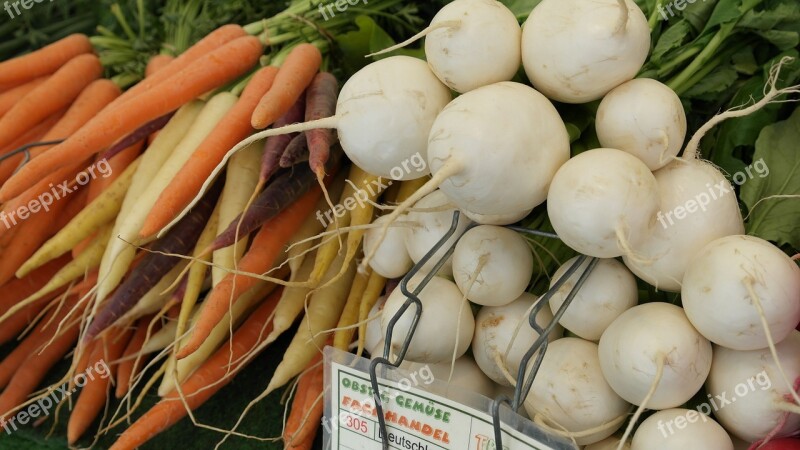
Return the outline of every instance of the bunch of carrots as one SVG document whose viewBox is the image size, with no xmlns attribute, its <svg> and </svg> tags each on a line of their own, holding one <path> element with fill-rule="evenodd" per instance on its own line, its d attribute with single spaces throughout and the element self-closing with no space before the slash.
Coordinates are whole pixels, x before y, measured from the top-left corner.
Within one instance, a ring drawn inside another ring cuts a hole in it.
<svg viewBox="0 0 800 450">
<path fill-rule="evenodd" d="M 365 227 L 373 221 L 375 202 L 404 200 L 425 180 L 399 183 L 326 225 L 318 220 L 318 212 L 333 209 L 331 199 L 346 199 L 376 178 L 344 160 L 334 133 L 326 129 L 278 136 L 254 143 L 230 159 L 209 190 L 203 186 L 230 149 L 258 129 L 333 116 L 339 87 L 335 76 L 321 71 L 322 53 L 312 44 L 297 44 L 279 66 L 258 66 L 264 46 L 239 26 L 225 24 L 176 57 L 153 57 L 144 80 L 123 92 L 113 82 L 102 78 L 103 69 L 86 35 L 72 35 L 35 52 L 0 63 L 0 339 L 0 343 L 20 340 L 0 364 L 0 424 L 11 428 L 15 414 L 100 363 L 109 369 L 108 376 L 89 379 L 78 391 L 76 400 L 57 405 L 70 408 L 67 439 L 71 445 L 79 440 L 114 397 L 126 400 L 97 433 L 120 432 L 115 427 L 128 421 L 146 393 L 156 388 L 162 400 L 120 434 L 112 449 L 135 449 L 201 406 L 271 343 L 300 320 L 299 328 L 262 397 L 296 381 L 295 394 L 283 433 L 286 448 L 311 449 L 323 411 L 321 350 L 327 343 L 344 350 L 358 344 L 353 341 L 388 281 L 374 273 L 355 271 Z M 41 390 L 45 375 L 65 358 L 71 365 L 58 383 Z"/>
</svg>

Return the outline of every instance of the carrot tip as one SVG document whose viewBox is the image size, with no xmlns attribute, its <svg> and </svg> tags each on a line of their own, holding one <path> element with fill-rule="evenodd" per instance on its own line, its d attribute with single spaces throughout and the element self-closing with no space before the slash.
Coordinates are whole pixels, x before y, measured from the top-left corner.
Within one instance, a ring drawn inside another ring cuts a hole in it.
<svg viewBox="0 0 800 450">
<path fill-rule="evenodd" d="M 179 360 L 183 359 L 193 354 L 200 346 L 202 342 L 195 342 L 198 340 L 196 335 L 197 334 L 193 332 L 186 343 L 182 345 L 176 354 L 176 359 Z"/>
</svg>

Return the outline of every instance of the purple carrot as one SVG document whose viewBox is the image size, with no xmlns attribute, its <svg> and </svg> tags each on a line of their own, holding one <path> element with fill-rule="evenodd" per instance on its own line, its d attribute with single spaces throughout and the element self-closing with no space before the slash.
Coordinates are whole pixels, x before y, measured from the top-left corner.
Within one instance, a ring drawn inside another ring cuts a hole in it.
<svg viewBox="0 0 800 450">
<path fill-rule="evenodd" d="M 84 342 L 90 341 L 136 305 L 140 298 L 151 289 L 171 270 L 182 260 L 166 254 L 190 254 L 211 215 L 220 193 L 222 184 L 219 180 L 199 203 L 164 236 L 152 245 L 149 252 L 108 300 L 90 324 L 84 338 Z"/>
<path fill-rule="evenodd" d="M 316 181 L 316 177 L 307 165 L 301 165 L 285 171 L 271 182 L 256 198 L 251 206 L 245 212 L 234 219 L 223 232 L 219 233 L 210 247 L 205 251 L 218 250 L 232 245 L 236 242 L 238 226 L 238 236 L 245 236 L 256 230 L 263 224 L 277 215 L 285 208 L 303 195 Z M 328 168 L 333 168 L 338 164 L 341 152 L 334 152 L 329 161 Z"/>
<path fill-rule="evenodd" d="M 177 287 L 173 293 L 171 297 L 171 301 L 176 302 L 180 302 L 184 297 L 186 293 L 188 287 L 188 283 L 189 277 L 187 272 L 181 279 Z"/>
<path fill-rule="evenodd" d="M 259 182 L 259 186 L 263 187 L 268 179 L 279 169 L 279 161 L 289 143 L 298 135 L 295 133 L 268 137 L 265 143 L 261 166 Z M 303 94 L 293 106 L 280 118 L 276 122 L 272 128 L 276 128 L 295 123 L 300 122 L 303 118 L 305 106 L 305 94 Z"/>
<path fill-rule="evenodd" d="M 309 155 L 307 141 L 305 133 L 301 133 L 293 139 L 286 148 L 280 160 L 279 164 L 281 168 L 288 168 L 300 162 L 308 161 Z"/>
<path fill-rule="evenodd" d="M 120 140 L 103 153 L 102 159 L 110 159 L 127 148 L 146 138 L 153 133 L 163 128 L 169 121 L 175 113 L 174 111 L 153 120 L 145 124 Z"/>
<path fill-rule="evenodd" d="M 326 72 L 322 72 L 317 74 L 307 90 L 305 116 L 306 122 L 335 116 L 338 90 L 338 82 L 332 74 Z M 311 169 L 321 181 L 325 174 L 325 166 L 330 154 L 330 149 L 334 139 L 331 129 L 314 129 L 306 132 L 309 154 L 309 164 Z"/>
</svg>

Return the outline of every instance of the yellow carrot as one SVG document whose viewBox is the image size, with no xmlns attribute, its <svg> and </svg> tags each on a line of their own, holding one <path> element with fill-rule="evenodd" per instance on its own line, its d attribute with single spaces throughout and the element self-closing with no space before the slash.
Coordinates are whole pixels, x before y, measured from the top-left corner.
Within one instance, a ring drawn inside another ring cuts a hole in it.
<svg viewBox="0 0 800 450">
<path fill-rule="evenodd" d="M 40 289 L 35 293 L 23 300 L 17 303 L 7 311 L 0 318 L 0 323 L 24 308 L 34 303 L 49 294 L 83 277 L 89 272 L 95 269 L 99 264 L 106 246 L 111 230 L 110 223 L 92 241 L 88 247 L 79 255 L 64 266 Z"/>
<path fill-rule="evenodd" d="M 121 207 L 108 245 L 100 266 L 98 288 L 97 293 L 98 299 L 102 300 L 119 284 L 135 254 L 136 249 L 118 238 L 120 231 L 127 222 L 127 218 L 150 183 L 154 175 L 163 165 L 175 148 L 185 136 L 201 111 L 205 103 L 201 101 L 193 101 L 183 106 L 160 132 L 153 142 L 144 153 L 134 175 Z"/>
<path fill-rule="evenodd" d="M 360 304 L 368 282 L 372 270 L 368 268 L 365 273 L 358 272 L 353 282 L 343 311 L 337 325 L 337 329 L 334 334 L 333 346 L 337 348 L 346 351 L 351 343 L 356 329 L 352 327 L 358 320 Z"/>
<path fill-rule="evenodd" d="M 203 263 L 192 264 L 187 274 L 186 289 L 181 304 L 181 308 L 178 318 L 176 336 L 180 336 L 184 334 L 188 322 L 192 311 L 195 306 L 203 287 L 207 272 L 208 266 Z M 211 256 L 203 253 L 204 249 L 212 243 L 215 237 L 218 228 L 220 203 L 218 203 L 196 245 L 193 253 L 194 257 L 199 259 L 202 262 L 209 262 Z"/>
<path fill-rule="evenodd" d="M 201 366 L 228 338 L 230 329 L 235 329 L 246 319 L 248 314 L 277 287 L 274 283 L 262 282 L 242 295 L 237 302 L 233 304 L 232 308 L 220 322 L 215 327 L 209 336 L 197 350 L 186 358 L 177 361 L 172 353 L 166 363 L 165 375 L 158 390 L 158 395 L 163 397 L 175 388 L 176 382 L 183 383 L 194 370 Z M 193 318 L 193 322 L 200 316 L 196 313 Z"/>
<path fill-rule="evenodd" d="M 130 186 L 132 178 L 141 159 L 137 159 L 115 180 L 109 188 L 105 190 L 82 210 L 63 228 L 55 235 L 43 244 L 20 268 L 16 274 L 17 278 L 22 278 L 33 270 L 67 252 L 115 218 L 119 212 L 126 192 Z"/>
<path fill-rule="evenodd" d="M 308 310 L 301 323 L 296 334 L 285 353 L 282 361 L 278 366 L 265 392 L 269 393 L 284 385 L 302 371 L 324 345 L 329 333 L 325 331 L 335 327 L 345 305 L 356 270 L 355 263 L 351 262 L 346 274 L 334 283 L 317 291 L 312 294 Z M 339 256 L 324 276 L 332 278 L 339 272 L 340 265 L 343 261 L 343 257 Z"/>
<path fill-rule="evenodd" d="M 259 143 L 253 143 L 231 158 L 227 168 L 227 174 L 223 191 L 220 200 L 219 224 L 217 234 L 222 233 L 241 214 L 258 182 L 260 163 L 263 152 L 263 145 Z M 216 285 L 227 273 L 224 269 L 233 269 L 244 253 L 248 242 L 248 236 L 238 236 L 238 244 L 220 249 L 213 253 L 212 259 L 216 267 L 212 267 L 212 285 Z"/>
<path fill-rule="evenodd" d="M 120 323 L 130 323 L 137 319 L 149 314 L 157 313 L 171 297 L 177 286 L 176 282 L 180 274 L 185 268 L 188 262 L 183 260 L 172 269 L 152 288 L 137 302 L 138 303 L 117 321 Z"/>
<path fill-rule="evenodd" d="M 370 275 L 359 306 L 359 310 L 358 321 L 359 325 L 358 330 L 358 345 L 357 354 L 361 355 L 365 346 L 366 324 L 370 312 L 380 296 L 385 286 L 387 279 L 373 271 Z"/>
<path fill-rule="evenodd" d="M 374 209 L 373 204 L 378 198 L 382 191 L 379 187 L 383 183 L 373 183 L 381 179 L 378 177 L 364 172 L 364 178 L 360 179 L 360 184 L 356 181 L 356 185 L 360 190 L 360 198 L 367 200 L 363 200 L 355 206 L 351 212 L 349 226 L 356 229 L 349 230 L 347 236 L 346 251 L 344 263 L 339 274 L 327 283 L 333 282 L 340 276 L 342 276 L 349 264 L 355 257 L 361 247 L 361 243 L 366 232 L 366 229 L 358 229 L 357 227 L 369 225 L 373 221 Z"/>
<path fill-rule="evenodd" d="M 300 228 L 291 239 L 287 253 L 287 259 L 291 274 L 290 281 L 306 281 L 310 275 L 310 271 L 305 274 L 305 278 L 297 278 L 297 274 L 314 244 L 314 240 L 310 239 L 323 231 L 325 227 L 324 221 L 320 220 L 317 214 L 311 214 L 306 220 Z M 340 172 L 328 188 L 329 195 L 333 198 L 339 198 L 344 190 L 346 173 Z M 327 200 L 322 196 L 315 207 L 315 211 L 325 211 L 328 207 Z"/>
<path fill-rule="evenodd" d="M 273 319 L 273 330 L 266 340 L 267 343 L 271 343 L 285 331 L 289 329 L 303 309 L 305 299 L 312 288 L 305 286 L 291 286 L 285 288 L 276 307 Z M 291 276 L 301 280 L 307 279 L 314 267 L 315 263 L 312 252 L 303 262 L 297 272 L 293 272 Z"/>
<path fill-rule="evenodd" d="M 308 281 L 310 286 L 317 286 L 339 252 L 340 251 L 341 243 L 339 239 L 331 239 L 326 242 L 318 249 L 314 269 Z M 339 228 L 350 226 L 351 214 L 349 210 L 343 206 L 345 202 L 350 202 L 355 199 L 356 191 L 352 184 L 348 183 L 344 188 L 337 206 L 341 206 L 335 212 L 328 211 L 328 217 L 337 219 L 330 222 L 325 232 L 332 233 Z M 353 164 L 348 175 L 348 180 L 353 180 L 362 181 L 368 179 L 371 175 L 359 168 L 357 165 Z M 340 216 L 335 214 L 341 210 Z M 362 186 L 355 185 L 360 189 Z"/>
</svg>

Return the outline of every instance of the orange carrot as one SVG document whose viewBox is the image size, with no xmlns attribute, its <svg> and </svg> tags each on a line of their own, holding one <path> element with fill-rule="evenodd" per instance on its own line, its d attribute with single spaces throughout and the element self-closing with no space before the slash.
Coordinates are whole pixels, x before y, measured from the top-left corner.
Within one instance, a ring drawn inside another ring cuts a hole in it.
<svg viewBox="0 0 800 450">
<path fill-rule="evenodd" d="M 159 54 L 152 56 L 149 60 L 145 70 L 145 77 L 147 78 L 153 76 L 153 74 L 170 64 L 175 58 L 169 55 L 163 54 Z"/>
<path fill-rule="evenodd" d="M 135 331 L 123 354 L 122 359 L 117 370 L 116 387 L 115 398 L 123 398 L 129 390 L 131 380 L 139 370 L 140 372 L 145 364 L 141 359 L 136 366 L 136 356 L 141 350 L 145 342 L 147 335 L 148 327 L 153 316 L 149 315 L 144 317 L 138 321 Z M 155 325 L 152 332 L 158 331 Z"/>
<path fill-rule="evenodd" d="M 68 312 L 76 303 L 78 299 L 76 296 L 70 296 L 60 308 L 53 308 L 49 310 L 32 331 L 19 345 L 0 362 L 0 388 L 5 388 L 9 382 L 25 360 L 33 353 L 39 351 L 43 345 L 49 341 L 58 326 L 59 322 L 65 317 Z"/>
<path fill-rule="evenodd" d="M 0 150 L 0 154 L 5 154 L 26 145 L 36 142 L 44 142 L 43 138 L 52 127 L 63 118 L 66 110 L 62 110 L 49 117 L 32 128 L 2 149 Z M 5 182 L 14 172 L 25 157 L 23 152 L 18 154 L 9 156 L 0 162 L 0 184 Z M 32 147 L 28 151 L 30 154 L 39 147 Z"/>
<path fill-rule="evenodd" d="M 276 77 L 273 86 L 261 99 L 252 115 L 251 122 L 252 126 L 257 129 L 263 129 L 273 123 L 287 111 L 291 108 L 310 83 L 319 69 L 322 61 L 322 55 L 318 48 L 311 44 L 299 44 L 288 55 Z"/>
<path fill-rule="evenodd" d="M 148 122 L 178 108 L 189 101 L 238 77 L 257 63 L 262 51 L 258 38 L 248 36 L 236 39 L 203 56 L 160 84 L 114 107 L 109 107 L 62 143 L 25 166 L 0 188 L 0 201 L 4 201 L 17 195 L 45 174 L 72 161 L 83 159 L 99 151 Z M 153 78 L 166 71 L 167 67 L 155 74 Z"/>
<path fill-rule="evenodd" d="M 95 344 L 90 359 L 90 366 L 86 369 L 95 369 L 93 377 L 87 376 L 86 384 L 82 388 L 77 401 L 70 415 L 67 431 L 68 442 L 71 446 L 83 435 L 106 404 L 108 389 L 117 366 L 111 363 L 119 358 L 125 349 L 132 333 L 130 329 L 122 329 L 112 328 L 105 334 L 103 339 Z M 97 369 L 102 367 L 102 373 L 98 373 Z"/>
<path fill-rule="evenodd" d="M 102 176 L 92 179 L 88 187 L 88 202 L 94 200 L 97 196 L 111 185 L 140 154 L 144 144 L 143 140 L 127 148 L 107 161 L 109 168 L 108 176 Z M 97 160 L 96 159 L 95 164 L 101 161 Z"/>
<path fill-rule="evenodd" d="M 324 372 L 324 366 L 322 362 L 322 356 L 320 352 L 310 363 L 305 374 L 299 379 L 296 389 L 291 411 L 286 423 L 283 434 L 283 439 L 286 447 L 296 449 L 309 439 L 313 440 L 322 416 L 324 403 L 322 399 Z"/>
<path fill-rule="evenodd" d="M 75 259 L 86 250 L 86 249 L 92 242 L 97 235 L 97 233 L 95 232 L 76 245 L 71 251 L 70 253 Z"/>
<path fill-rule="evenodd" d="M 92 53 L 93 49 L 89 39 L 83 34 L 73 34 L 31 53 L 8 60 L 0 64 L 0 85 L 13 85 L 20 84 L 26 81 L 56 72 L 60 68 L 79 55 L 87 53 Z"/>
<path fill-rule="evenodd" d="M 90 54 L 83 54 L 70 61 L 43 83 L 34 89 L 27 95 L 13 106 L 0 120 L 0 128 L 3 132 L 0 136 L 0 146 L 4 146 L 11 142 L 17 135 L 25 132 L 48 116 L 71 104 L 88 84 L 101 76 L 103 69 L 98 58 Z"/>
<path fill-rule="evenodd" d="M 88 343 L 81 348 L 76 348 L 75 352 L 81 351 L 80 358 L 77 363 L 75 367 L 74 373 L 76 374 L 85 372 L 91 362 L 95 345 L 102 342 L 99 338 Z"/>
<path fill-rule="evenodd" d="M 276 261 L 285 251 L 284 247 L 294 233 L 313 210 L 322 192 L 316 187 L 311 189 L 299 199 L 273 219 L 264 224 L 253 240 L 250 248 L 238 264 L 239 271 L 261 274 L 273 267 Z M 240 295 L 255 285 L 260 280 L 244 275 L 228 274 L 213 289 L 204 302 L 200 312 L 200 316 L 186 342 L 177 354 L 177 359 L 182 359 L 196 351 L 229 309 L 231 297 L 235 302 Z"/>
<path fill-rule="evenodd" d="M 91 180 L 88 189 L 85 203 L 89 204 L 115 181 L 125 170 L 139 155 L 143 146 L 144 142 L 140 141 L 124 150 L 107 161 L 109 168 L 108 175 L 99 176 Z M 95 233 L 86 238 L 75 246 L 72 250 L 73 257 L 80 255 L 91 243 L 97 234 Z M 99 154 L 94 164 L 96 165 L 101 162 Z"/>
<path fill-rule="evenodd" d="M 73 134 L 120 96 L 121 92 L 118 86 L 112 81 L 105 79 L 101 79 L 92 82 L 83 90 L 71 105 L 63 117 L 41 140 L 46 141 L 64 139 Z M 34 158 L 54 147 L 52 146 L 43 146 L 31 150 L 31 157 Z"/>
<path fill-rule="evenodd" d="M 4 115 L 7 112 L 20 100 L 34 89 L 43 83 L 47 79 L 46 75 L 42 77 L 36 78 L 23 84 L 8 90 L 0 94 L 0 116 Z"/>
<path fill-rule="evenodd" d="M 38 343 L 26 357 L 10 379 L 7 387 L 0 396 L 0 415 L 6 415 L 8 411 L 21 404 L 32 393 L 48 372 L 74 345 L 77 340 L 80 330 L 80 321 L 69 318 L 66 326 L 61 330 L 59 335 L 52 339 L 58 329 L 59 324 L 66 316 L 79 299 L 76 295 L 66 302 L 58 311 L 53 320 L 48 324 L 44 319 L 42 323 L 47 326 L 38 330 Z M 30 336 L 27 340 L 35 336 Z"/>
<path fill-rule="evenodd" d="M 308 436 L 305 441 L 301 442 L 298 444 L 294 444 L 288 449 L 295 450 L 312 450 L 315 441 L 315 437 L 313 433 L 312 435 Z M 316 427 L 318 429 L 319 422 Z"/>
<path fill-rule="evenodd" d="M 140 232 L 140 236 L 150 236 L 158 232 L 178 215 L 194 198 L 206 179 L 229 150 L 253 131 L 248 120 L 260 99 L 272 86 L 278 69 L 266 67 L 259 70 L 248 83 L 239 100 L 195 151 L 180 171 L 160 195 L 156 203 L 149 213 Z"/>
<path fill-rule="evenodd" d="M 0 285 L 13 278 L 15 273 L 19 268 L 39 247 L 52 233 L 52 223 L 60 216 L 69 202 L 63 201 L 57 201 L 48 207 L 49 211 L 42 210 L 42 203 L 31 204 L 34 208 L 26 208 L 17 211 L 17 218 L 23 221 L 16 225 L 17 230 L 13 240 L 1 250 L 3 256 L 0 260 Z"/>
<path fill-rule="evenodd" d="M 84 189 L 61 201 L 67 202 L 66 206 L 61 214 L 54 218 L 49 229 L 49 233 L 51 236 L 55 234 L 70 222 L 87 204 L 88 190 Z"/>
<path fill-rule="evenodd" d="M 82 91 L 69 108 L 56 124 L 49 127 L 47 133 L 35 140 L 47 142 L 58 140 L 62 140 L 71 135 L 120 95 L 120 90 L 117 85 L 109 80 L 101 79 L 93 82 Z M 23 157 L 22 153 L 3 161 L 0 165 L 0 180 L 5 181 L 17 168 Z M 30 158 L 34 158 L 53 147 L 54 146 L 37 146 L 29 150 Z M 19 144 L 8 149 L 18 148 Z"/>
<path fill-rule="evenodd" d="M 238 38 L 247 36 L 246 32 L 240 25 L 229 24 L 220 27 L 213 31 L 182 53 L 170 63 L 166 65 L 129 89 L 115 102 L 114 107 L 142 93 L 150 90 L 157 85 L 182 71 L 201 58 Z M 183 82 L 190 79 L 186 78 Z"/>
<path fill-rule="evenodd" d="M 82 281 L 76 284 L 70 288 L 67 292 L 68 295 L 78 294 L 81 298 L 92 288 L 96 285 L 98 276 L 98 270 L 93 270 L 86 275 Z"/>
<path fill-rule="evenodd" d="M 152 78 L 154 74 L 171 63 L 175 58 L 169 55 L 159 54 L 151 57 L 145 70 L 145 78 Z M 146 140 L 148 146 L 152 144 L 153 141 L 158 134 L 160 130 L 150 134 Z"/>
<path fill-rule="evenodd" d="M 19 209 L 23 207 L 29 208 L 30 203 L 36 199 L 43 204 L 47 203 L 49 198 L 51 204 L 59 203 L 66 197 L 70 195 L 69 191 L 74 189 L 70 185 L 79 171 L 88 165 L 88 160 L 58 170 L 48 175 L 21 194 L 5 203 L 0 214 L 0 219 L 5 226 L 0 228 L 0 247 L 7 239 L 6 235 L 16 230 L 19 222 Z"/>
<path fill-rule="evenodd" d="M 20 279 L 15 278 L 4 285 L 0 288 L 0 314 L 5 314 L 11 307 L 39 290 L 59 270 L 70 261 L 69 255 L 64 255 L 51 261 Z M 0 328 L 0 344 L 5 343 L 17 336 L 39 313 L 52 299 L 61 294 L 63 288 L 21 310 L 3 322 Z"/>
<path fill-rule="evenodd" d="M 223 345 L 181 385 L 181 390 L 190 409 L 195 410 L 231 381 L 244 362 L 242 357 L 257 347 L 271 332 L 271 323 L 269 319 L 281 295 L 282 289 L 276 289 L 247 319 L 232 336 L 230 344 Z M 176 423 L 187 415 L 177 390 L 175 389 L 124 431 L 112 446 L 110 450 L 131 450 L 140 446 L 158 434 Z M 229 361 L 234 361 L 233 365 L 229 367 Z"/>
</svg>

